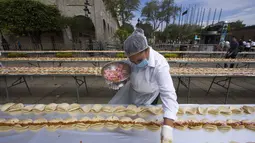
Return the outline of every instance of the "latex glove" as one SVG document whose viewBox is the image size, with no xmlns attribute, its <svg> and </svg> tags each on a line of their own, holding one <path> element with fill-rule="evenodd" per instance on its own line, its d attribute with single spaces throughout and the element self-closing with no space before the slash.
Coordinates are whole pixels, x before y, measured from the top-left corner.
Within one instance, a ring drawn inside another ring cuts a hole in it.
<svg viewBox="0 0 255 143">
<path fill-rule="evenodd" d="M 163 125 L 161 132 L 161 143 L 172 143 L 173 139 L 173 128 L 167 125 Z"/>
</svg>

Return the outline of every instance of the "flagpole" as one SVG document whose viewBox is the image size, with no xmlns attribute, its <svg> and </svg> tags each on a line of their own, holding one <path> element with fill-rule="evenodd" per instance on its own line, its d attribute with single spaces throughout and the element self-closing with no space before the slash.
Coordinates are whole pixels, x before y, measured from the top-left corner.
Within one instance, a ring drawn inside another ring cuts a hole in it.
<svg viewBox="0 0 255 143">
<path fill-rule="evenodd" d="M 207 22 L 206 26 L 208 26 L 210 18 L 211 12 L 211 7 L 209 10 Z"/>
<path fill-rule="evenodd" d="M 180 10 L 179 17 L 179 21 L 178 25 L 180 26 L 180 25 L 182 14 L 182 4 L 180 8 L 181 8 Z"/>
<path fill-rule="evenodd" d="M 203 25 L 203 23 L 205 12 L 206 9 L 204 7 L 204 9 L 201 22 L 201 28 Z"/>
<path fill-rule="evenodd" d="M 220 22 L 220 20 L 222 12 L 222 7 L 219 14 L 218 22 Z"/>
<path fill-rule="evenodd" d="M 212 24 L 214 24 L 215 16 L 216 16 L 217 8 L 215 8 L 213 19 Z"/>
</svg>

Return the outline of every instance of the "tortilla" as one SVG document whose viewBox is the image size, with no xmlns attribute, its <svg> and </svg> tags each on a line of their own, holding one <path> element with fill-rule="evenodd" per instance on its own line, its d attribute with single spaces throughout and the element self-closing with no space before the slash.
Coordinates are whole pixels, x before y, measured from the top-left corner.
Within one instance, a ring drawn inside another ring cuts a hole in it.
<svg viewBox="0 0 255 143">
<path fill-rule="evenodd" d="M 4 123 L 6 120 L 2 118 L 0 118 L 0 123 Z"/>
<path fill-rule="evenodd" d="M 130 130 L 132 128 L 132 124 L 128 123 L 120 123 L 119 126 L 121 129 L 126 130 Z M 132 119 L 128 117 L 123 117 L 119 120 L 122 122 L 128 122 L 132 121 Z"/>
<path fill-rule="evenodd" d="M 157 115 L 159 115 L 163 113 L 163 108 L 159 106 L 153 106 L 149 108 L 149 110 L 152 114 Z"/>
<path fill-rule="evenodd" d="M 3 112 L 7 111 L 10 107 L 14 105 L 16 103 L 7 103 L 1 106 L 1 111 Z"/>
<path fill-rule="evenodd" d="M 33 122 L 33 120 L 31 119 L 24 119 L 26 120 L 21 120 L 20 123 L 24 124 L 21 126 L 20 124 L 16 124 L 14 127 L 14 130 L 18 132 L 24 132 L 28 130 L 29 126 L 28 124 Z M 26 124 L 28 125 L 23 125 Z"/>
<path fill-rule="evenodd" d="M 6 123 L 10 124 L 14 124 L 19 122 L 19 119 L 15 118 L 10 119 L 6 120 Z"/>
<path fill-rule="evenodd" d="M 14 126 L 10 126 L 4 125 L 6 126 L 0 126 L 0 132 L 6 132 L 10 131 L 13 127 Z"/>
<path fill-rule="evenodd" d="M 91 112 L 98 113 L 100 112 L 103 106 L 100 104 L 94 104 L 91 109 Z"/>
<path fill-rule="evenodd" d="M 246 128 L 250 130 L 255 131 L 255 123 L 254 125 L 255 120 L 251 121 L 253 120 L 243 120 L 242 122 L 248 125 L 245 125 L 245 129 Z"/>
<path fill-rule="evenodd" d="M 202 129 L 202 125 L 201 124 L 199 125 L 188 125 L 188 128 L 192 130 L 198 130 Z M 198 121 L 194 119 L 195 120 L 189 120 L 194 123 L 198 123 L 200 121 Z"/>
<path fill-rule="evenodd" d="M 35 105 L 28 105 L 26 106 L 22 109 L 23 113 L 28 113 L 32 111 Z"/>
<path fill-rule="evenodd" d="M 234 106 L 230 106 L 230 110 L 231 110 L 233 114 L 242 114 L 243 113 L 243 109 L 239 107 Z"/>
<path fill-rule="evenodd" d="M 149 110 L 149 108 L 144 106 L 140 106 L 139 108 L 138 106 L 138 112 L 139 110 L 138 115 L 139 117 L 143 117 L 144 118 L 148 117 L 151 113 Z"/>
<path fill-rule="evenodd" d="M 110 130 L 114 130 L 114 129 L 118 128 L 119 124 L 120 123 L 115 122 L 117 123 L 110 122 L 106 122 L 105 125 L 106 128 Z M 111 116 L 106 119 L 108 121 L 118 121 L 119 119 L 119 118 L 115 116 Z"/>
<path fill-rule="evenodd" d="M 206 124 L 204 126 L 203 124 L 203 129 L 208 132 L 213 132 L 217 130 L 217 126 L 215 125 L 209 124 L 209 121 L 207 119 L 204 119 L 200 121 Z M 208 123 L 208 124 L 207 125 L 207 123 Z"/>
<path fill-rule="evenodd" d="M 38 131 L 43 128 L 47 126 L 48 125 L 30 125 L 29 128 L 29 130 L 34 131 Z M 41 118 L 34 120 L 33 123 L 42 123 L 49 122 L 44 118 Z"/>
<path fill-rule="evenodd" d="M 104 126 L 104 122 L 97 122 L 99 123 L 94 123 L 90 125 L 91 128 L 95 130 L 101 130 Z M 100 116 L 95 116 L 97 117 L 92 118 L 92 121 L 99 121 L 104 120 L 104 118 Z"/>
<path fill-rule="evenodd" d="M 14 104 L 13 106 L 9 107 L 10 108 L 6 111 L 10 112 L 14 112 L 21 111 L 23 109 L 24 105 L 21 103 L 17 103 L 19 104 Z"/>
<path fill-rule="evenodd" d="M 227 132 L 232 129 L 232 127 L 221 121 L 217 120 L 216 119 L 215 123 L 222 123 L 222 125 L 221 126 L 217 126 L 218 130 L 224 133 L 225 132 Z"/>
<path fill-rule="evenodd" d="M 200 107 L 197 108 L 197 113 L 201 115 L 206 115 L 208 112 L 208 108 Z"/>
<path fill-rule="evenodd" d="M 186 113 L 185 108 L 181 107 L 179 107 L 177 114 L 180 115 L 182 115 Z"/>
<path fill-rule="evenodd" d="M 61 103 L 60 105 L 59 103 L 56 109 L 57 111 L 62 112 L 67 112 L 69 108 L 70 105 L 67 103 Z"/>
<path fill-rule="evenodd" d="M 44 112 L 50 112 L 55 111 L 58 105 L 55 103 L 51 103 L 47 105 L 46 105 L 44 110 L 46 111 Z"/>
<path fill-rule="evenodd" d="M 219 114 L 219 110 L 214 107 L 208 107 L 208 113 L 214 115 L 218 115 Z"/>
<path fill-rule="evenodd" d="M 222 106 L 218 107 L 218 109 L 220 113 L 220 114 L 225 115 L 231 115 L 232 113 L 231 109 L 229 108 L 231 107 L 225 106 Z"/>
<path fill-rule="evenodd" d="M 49 131 L 55 131 L 63 125 L 58 124 L 60 125 L 50 125 L 46 126 L 46 129 Z M 63 122 L 63 120 L 61 119 L 53 119 L 48 122 L 50 123 L 54 123 Z"/>
<path fill-rule="evenodd" d="M 43 104 L 36 104 L 33 109 L 33 111 L 38 113 L 39 112 L 43 112 L 45 108 L 45 105 Z"/>
<path fill-rule="evenodd" d="M 195 107 L 190 107 L 186 109 L 186 114 L 193 115 L 195 115 L 197 111 L 197 108 Z"/>
<path fill-rule="evenodd" d="M 119 116 L 124 116 L 126 113 L 126 108 L 123 106 L 117 106 L 112 110 L 114 110 L 113 113 Z"/>
<path fill-rule="evenodd" d="M 112 113 L 114 108 L 111 106 L 106 106 L 108 105 L 104 106 L 103 106 L 101 110 L 102 111 L 106 113 Z"/>
<path fill-rule="evenodd" d="M 131 116 L 136 116 L 137 114 L 138 109 L 137 106 L 133 105 L 128 105 L 126 109 L 126 115 Z"/>
<path fill-rule="evenodd" d="M 75 128 L 75 124 L 69 124 L 67 125 L 62 125 L 61 127 L 62 129 L 71 130 Z M 77 120 L 76 118 L 68 118 L 64 120 L 63 119 L 63 123 L 66 123 L 78 121 Z"/>
<path fill-rule="evenodd" d="M 253 114 L 251 113 L 255 112 L 255 109 L 251 106 L 243 106 L 243 108 L 241 108 L 245 111 L 244 112 L 248 114 Z"/>
<path fill-rule="evenodd" d="M 149 130 L 154 132 L 159 130 L 161 127 L 154 124 L 152 125 L 148 125 L 145 127 Z"/>
<path fill-rule="evenodd" d="M 68 111 L 69 112 L 77 112 L 81 110 L 79 109 L 81 109 L 79 104 L 75 103 L 74 103 L 70 105 Z"/>
<path fill-rule="evenodd" d="M 232 127 L 233 129 L 237 129 L 238 130 L 243 129 L 246 127 L 244 125 L 238 124 L 241 122 L 237 120 L 228 119 L 230 120 L 227 120 L 227 124 L 237 123 L 233 126 Z"/>
<path fill-rule="evenodd" d="M 182 124 L 186 122 L 185 121 L 181 119 L 177 119 L 179 120 L 176 122 L 175 121 L 174 128 L 175 128 L 179 130 L 184 130 L 188 128 L 188 125 Z"/>
<path fill-rule="evenodd" d="M 138 118 L 134 120 L 134 122 L 138 123 L 133 125 L 134 130 L 135 129 L 138 130 L 144 130 L 145 128 L 146 127 L 142 124 L 137 124 L 139 123 L 142 123 L 147 122 L 145 120 L 141 118 Z"/>
<path fill-rule="evenodd" d="M 90 112 L 92 107 L 90 106 L 92 105 L 86 105 L 82 107 L 81 108 L 84 113 L 89 113 Z"/>
<path fill-rule="evenodd" d="M 75 125 L 75 128 L 82 131 L 86 131 L 90 126 L 92 124 L 78 123 Z M 87 121 L 92 120 L 88 117 L 84 117 L 79 120 L 80 121 Z"/>
</svg>

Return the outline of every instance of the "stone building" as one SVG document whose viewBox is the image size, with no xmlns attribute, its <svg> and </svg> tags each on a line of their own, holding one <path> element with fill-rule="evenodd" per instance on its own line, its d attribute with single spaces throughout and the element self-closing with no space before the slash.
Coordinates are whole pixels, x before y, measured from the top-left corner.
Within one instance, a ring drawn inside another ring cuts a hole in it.
<svg viewBox="0 0 255 143">
<path fill-rule="evenodd" d="M 55 5 L 60 11 L 63 16 L 70 17 L 74 17 L 78 21 L 76 25 L 72 26 L 76 28 L 78 27 L 81 29 L 76 29 L 75 33 L 71 26 L 62 30 L 62 33 L 44 33 L 41 38 L 44 49 L 73 49 L 86 50 L 88 47 L 88 42 L 90 38 L 97 43 L 105 43 L 112 39 L 116 30 L 118 29 L 118 23 L 116 19 L 112 17 L 110 13 L 105 8 L 104 0 L 87 0 L 90 5 L 88 7 L 90 14 L 86 18 L 84 9 L 86 0 L 37 0 L 43 3 L 49 5 Z M 17 39 L 21 44 L 24 49 L 33 49 L 31 41 L 28 37 L 26 37 L 5 36 L 10 45 L 11 49 L 14 49 Z M 95 44 L 94 47 L 98 47 Z"/>
</svg>

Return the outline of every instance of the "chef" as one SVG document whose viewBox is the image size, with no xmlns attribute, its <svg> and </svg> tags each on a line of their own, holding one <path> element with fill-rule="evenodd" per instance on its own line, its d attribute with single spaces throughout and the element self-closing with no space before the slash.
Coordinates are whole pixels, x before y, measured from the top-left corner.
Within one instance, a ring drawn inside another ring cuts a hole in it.
<svg viewBox="0 0 255 143">
<path fill-rule="evenodd" d="M 129 63 L 131 67 L 132 72 L 131 73 L 130 79 L 116 94 L 111 100 L 108 104 L 125 104 L 146 105 L 157 104 L 157 101 L 160 96 L 163 104 L 164 118 L 164 124 L 162 128 L 161 134 L 161 138 L 162 142 L 168 142 L 172 141 L 173 137 L 172 133 L 173 131 L 173 121 L 177 119 L 176 115 L 179 107 L 177 102 L 177 98 L 175 90 L 171 76 L 169 72 L 170 68 L 168 63 L 166 59 L 160 54 L 156 51 L 152 49 L 152 47 L 148 46 L 147 40 L 142 29 L 138 28 L 124 41 L 124 47 L 125 53 L 128 58 L 127 63 Z"/>
</svg>

